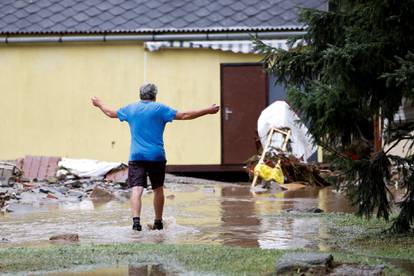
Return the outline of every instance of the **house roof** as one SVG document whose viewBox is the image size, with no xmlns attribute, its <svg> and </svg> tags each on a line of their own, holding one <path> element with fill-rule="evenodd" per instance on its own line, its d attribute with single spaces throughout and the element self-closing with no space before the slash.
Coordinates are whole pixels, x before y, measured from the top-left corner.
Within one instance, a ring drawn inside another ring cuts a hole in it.
<svg viewBox="0 0 414 276">
<path fill-rule="evenodd" d="M 326 0 L 222 0 L 218 1 L 202 0 L 67 0 L 1 0 L 0 5 L 0 34 L 76 34 L 111 33 L 197 32 L 246 31 L 267 31 L 302 30 L 302 25 L 297 20 L 297 7 L 326 9 Z"/>
</svg>

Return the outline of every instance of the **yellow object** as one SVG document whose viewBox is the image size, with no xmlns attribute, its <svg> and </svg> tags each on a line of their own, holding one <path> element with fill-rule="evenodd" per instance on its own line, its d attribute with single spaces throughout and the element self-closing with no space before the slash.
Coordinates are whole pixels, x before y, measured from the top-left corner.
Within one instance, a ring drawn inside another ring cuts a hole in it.
<svg viewBox="0 0 414 276">
<path fill-rule="evenodd" d="M 224 63 L 250 63 L 260 61 L 260 55 L 242 54 L 204 49 L 175 49 L 152 52 L 145 51 L 142 43 L 80 43 L 62 44 L 0 45 L 0 97 L 0 160 L 17 158 L 26 155 L 46 155 L 76 158 L 86 158 L 110 161 L 128 161 L 130 138 L 127 124 L 106 118 L 100 111 L 92 106 L 90 100 L 91 96 L 98 96 L 110 107 L 116 109 L 139 99 L 138 87 L 144 82 L 153 82 L 157 84 L 159 92 L 158 101 L 166 104 L 180 111 L 204 108 L 213 104 L 220 104 L 221 95 L 220 84 L 220 65 Z M 221 163 L 221 121 L 220 113 L 213 116 L 206 116 L 193 121 L 177 121 L 167 125 L 165 135 L 165 146 L 169 165 L 189 165 L 193 164 L 216 165 Z"/>
<path fill-rule="evenodd" d="M 283 172 L 279 164 L 278 164 L 273 168 L 265 164 L 261 163 L 262 164 L 257 164 L 254 169 L 254 173 L 258 175 L 263 179 L 266 181 L 274 180 L 276 182 L 280 184 L 284 184 L 284 177 Z"/>
</svg>

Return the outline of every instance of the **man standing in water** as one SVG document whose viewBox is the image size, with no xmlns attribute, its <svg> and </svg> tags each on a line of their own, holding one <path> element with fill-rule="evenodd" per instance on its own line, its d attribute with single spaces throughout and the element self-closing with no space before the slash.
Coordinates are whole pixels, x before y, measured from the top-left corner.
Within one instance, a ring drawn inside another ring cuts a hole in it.
<svg viewBox="0 0 414 276">
<path fill-rule="evenodd" d="M 183 112 L 179 112 L 163 104 L 156 102 L 157 88 L 154 84 L 145 84 L 140 87 L 140 101 L 123 107 L 116 111 L 105 106 L 99 98 L 93 96 L 92 101 L 93 105 L 97 107 L 107 116 L 111 118 L 119 118 L 120 121 L 127 121 L 130 127 L 131 141 L 128 176 L 128 186 L 132 188 L 131 199 L 131 204 L 133 223 L 133 230 L 142 231 L 140 220 L 141 206 L 141 200 L 143 189 L 147 187 L 147 176 L 149 176 L 152 188 L 154 192 L 154 199 L 153 203 L 155 212 L 155 218 L 153 228 L 159 230 L 163 229 L 163 224 L 162 219 L 164 203 L 164 195 L 163 188 L 165 176 L 166 160 L 163 139 L 163 134 L 166 123 L 174 120 L 187 120 L 194 119 L 209 114 L 214 114 L 219 111 L 219 107 L 215 105 L 201 110 Z"/>
</svg>

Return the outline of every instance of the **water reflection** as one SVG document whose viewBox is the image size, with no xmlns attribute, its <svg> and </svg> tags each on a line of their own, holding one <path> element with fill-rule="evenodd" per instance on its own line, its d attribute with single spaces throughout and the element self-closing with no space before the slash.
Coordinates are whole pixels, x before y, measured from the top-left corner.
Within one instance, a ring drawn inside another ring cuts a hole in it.
<svg viewBox="0 0 414 276">
<path fill-rule="evenodd" d="M 220 203 L 221 209 L 221 222 L 222 220 L 220 235 L 224 245 L 229 245 L 253 247 L 258 247 L 259 243 L 258 242 L 257 233 L 259 232 L 261 220 L 256 214 L 255 205 L 256 205 L 254 201 L 250 200 L 252 196 L 249 187 L 222 187 L 221 194 L 222 199 Z M 243 237 L 243 242 L 241 245 L 239 237 Z M 231 200 L 235 198 L 240 200 Z"/>
<path fill-rule="evenodd" d="M 129 265 L 128 268 L 128 275 L 131 276 L 161 276 L 178 275 L 180 274 L 174 271 L 169 271 L 165 269 L 163 265 L 159 264 L 154 264 L 156 265 Z"/>
<path fill-rule="evenodd" d="M 166 199 L 165 218 L 165 229 L 161 231 L 151 231 L 145 227 L 143 232 L 135 232 L 131 230 L 129 203 L 115 200 L 104 203 L 97 203 L 86 199 L 80 202 L 58 203 L 37 208 L 33 206 L 14 206 L 15 212 L 0 217 L 0 239 L 4 238 L 11 242 L 0 244 L 2 246 L 48 243 L 49 236 L 66 233 L 79 233 L 81 243 L 102 243 L 125 242 L 206 244 L 220 244 L 250 247 L 273 248 L 310 248 L 326 250 L 330 231 L 324 220 L 314 216 L 290 216 L 280 215 L 284 210 L 293 209 L 320 208 L 328 212 L 353 212 L 343 196 L 334 192 L 330 188 L 287 191 L 274 190 L 264 193 L 251 194 L 249 185 L 202 185 L 170 184 L 166 189 L 166 195 L 171 197 Z M 143 199 L 143 208 L 142 221 L 144 225 L 153 221 L 152 194 L 146 194 Z"/>
<path fill-rule="evenodd" d="M 114 275 L 115 276 L 119 275 L 126 276 L 124 275 L 133 276 L 171 276 L 182 275 L 184 271 L 178 270 L 175 268 L 167 267 L 161 264 L 131 264 L 127 265 L 124 265 L 112 267 L 85 268 L 79 267 L 76 269 L 79 271 L 73 271 L 55 272 L 45 274 L 51 276 L 98 276 L 106 275 L 110 276 Z"/>
</svg>

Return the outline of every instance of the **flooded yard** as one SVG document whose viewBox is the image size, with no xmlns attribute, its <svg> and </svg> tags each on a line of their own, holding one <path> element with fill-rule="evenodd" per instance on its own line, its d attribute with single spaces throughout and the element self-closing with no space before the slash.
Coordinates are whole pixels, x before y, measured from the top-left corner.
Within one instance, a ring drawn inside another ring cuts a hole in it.
<svg viewBox="0 0 414 276">
<path fill-rule="evenodd" d="M 3 241 L 0 246 L 5 247 L 20 245 L 30 245 L 41 246 L 50 244 L 49 237 L 56 234 L 79 233 L 80 243 L 128 243 L 132 242 L 178 244 L 216 244 L 249 247 L 284 249 L 307 248 L 321 250 L 329 250 L 329 246 L 326 242 L 329 238 L 330 232 L 329 227 L 321 218 L 313 216 L 293 217 L 279 215 L 291 211 L 319 208 L 327 212 L 353 212 L 351 208 L 344 197 L 328 188 L 320 189 L 305 189 L 294 191 L 278 191 L 262 193 L 251 193 L 249 184 L 215 184 L 211 185 L 170 184 L 166 185 L 166 202 L 164 215 L 165 229 L 161 231 L 151 231 L 146 226 L 142 232 L 132 232 L 129 204 L 129 200 L 114 200 L 106 202 L 98 202 L 87 199 L 79 202 L 49 203 L 11 206 L 14 211 L 0 217 L 0 237 Z M 152 194 L 148 192 L 143 198 L 142 224 L 151 223 L 153 219 Z"/>
</svg>

